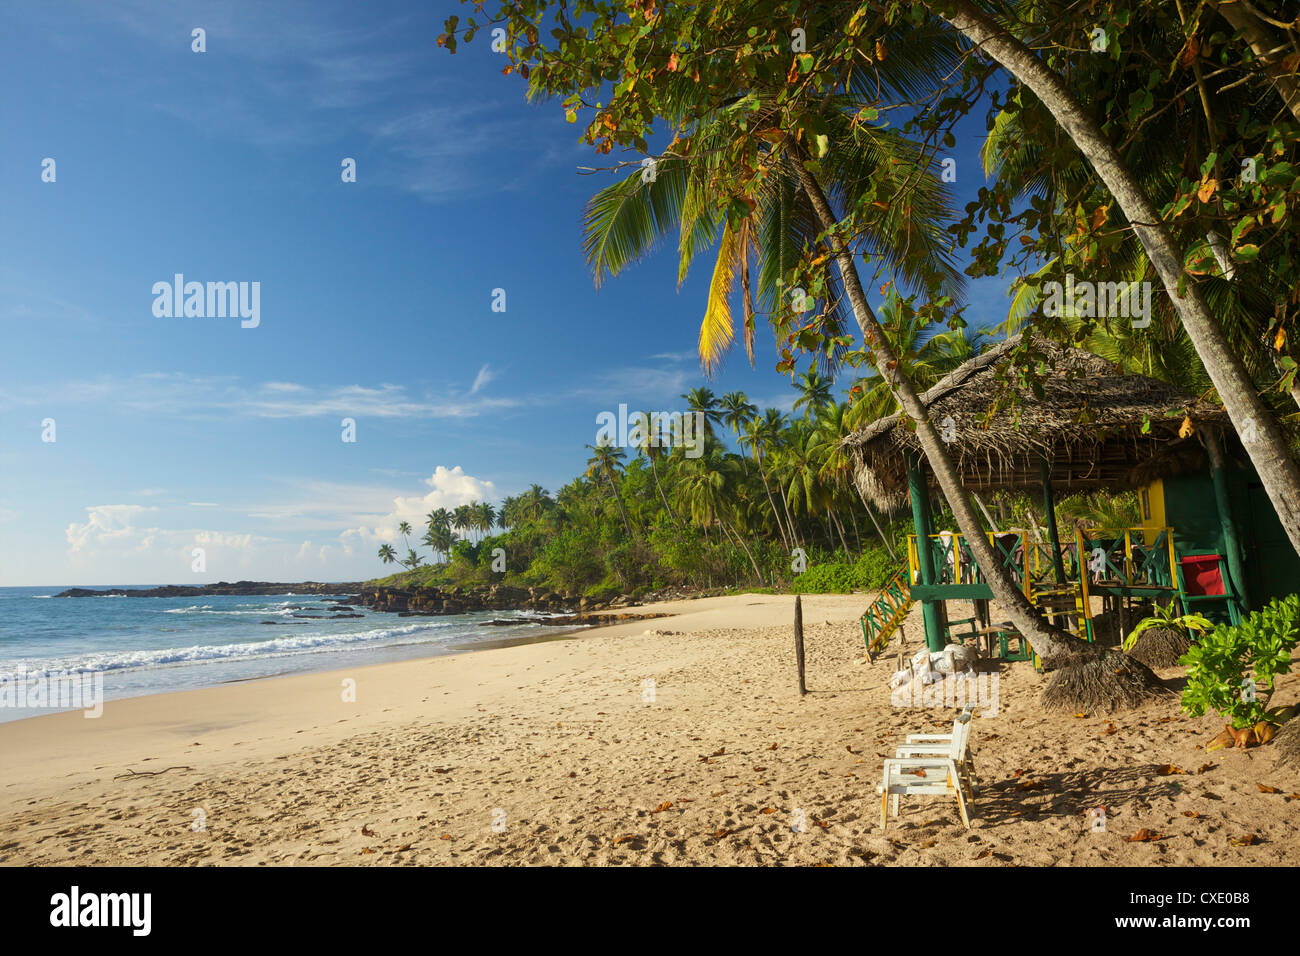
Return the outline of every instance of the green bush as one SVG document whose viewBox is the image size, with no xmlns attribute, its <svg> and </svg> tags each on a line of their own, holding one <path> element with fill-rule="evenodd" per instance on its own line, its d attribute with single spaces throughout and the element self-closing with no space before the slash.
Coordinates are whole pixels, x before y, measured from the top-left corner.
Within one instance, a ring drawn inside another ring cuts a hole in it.
<svg viewBox="0 0 1300 956">
<path fill-rule="evenodd" d="M 791 588 L 795 593 L 849 593 L 856 590 L 879 590 L 889 582 L 899 569 L 883 548 L 868 548 L 852 565 L 841 560 L 820 560 L 815 556 L 809 556 L 808 569 L 794 578 Z"/>
<path fill-rule="evenodd" d="M 1274 600 L 1266 607 L 1253 613 L 1238 626 L 1220 625 L 1190 648 L 1178 663 L 1187 667 L 1187 683 L 1182 696 L 1182 708 L 1192 716 L 1200 716 L 1212 709 L 1231 721 L 1233 727 L 1239 730 L 1253 726 L 1264 719 L 1277 675 L 1290 671 L 1290 655 L 1300 641 L 1300 596 L 1292 595 L 1281 601 Z"/>
<path fill-rule="evenodd" d="M 791 589 L 796 593 L 848 593 L 861 587 L 856 566 L 838 562 L 824 562 L 813 564 L 805 571 L 795 577 Z"/>
</svg>

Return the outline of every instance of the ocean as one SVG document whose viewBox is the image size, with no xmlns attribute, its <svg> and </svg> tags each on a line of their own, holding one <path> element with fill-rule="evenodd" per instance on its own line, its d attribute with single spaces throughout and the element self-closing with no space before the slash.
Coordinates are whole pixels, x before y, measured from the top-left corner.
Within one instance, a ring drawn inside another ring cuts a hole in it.
<svg viewBox="0 0 1300 956">
<path fill-rule="evenodd" d="M 360 614 L 360 618 L 314 619 L 294 615 L 329 615 L 331 605 L 348 599 L 349 594 L 327 595 L 213 596 L 176 598 L 89 597 L 53 598 L 63 587 L 0 588 L 0 692 L 24 680 L 68 674 L 99 675 L 105 700 L 213 686 L 229 682 L 438 655 L 494 645 L 504 639 L 538 638 L 572 629 L 541 624 L 533 611 L 489 611 L 434 617 L 402 617 L 354 606 L 344 614 Z M 0 693 L 0 722 L 55 712 L 57 707 L 14 706 L 32 698 Z M 479 626 L 490 620 L 511 620 L 511 625 Z"/>
</svg>

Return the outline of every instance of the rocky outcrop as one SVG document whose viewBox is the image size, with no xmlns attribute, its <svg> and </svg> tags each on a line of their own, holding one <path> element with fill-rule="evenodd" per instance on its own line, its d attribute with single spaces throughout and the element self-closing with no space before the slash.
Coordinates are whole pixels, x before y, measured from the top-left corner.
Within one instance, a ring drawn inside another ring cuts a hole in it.
<svg viewBox="0 0 1300 956">
<path fill-rule="evenodd" d="M 250 595 L 325 594 L 335 595 L 352 593 L 363 586 L 358 582 L 338 583 L 304 582 L 300 583 L 280 583 L 242 581 L 234 583 L 220 582 L 215 584 L 192 586 L 180 586 L 172 585 L 146 589 L 125 589 L 119 588 L 98 590 L 94 589 L 72 588 L 58 593 L 53 597 L 92 597 L 121 596 L 142 598 L 147 597 L 199 597 L 213 595 Z"/>
<path fill-rule="evenodd" d="M 582 600 L 542 589 L 496 585 L 460 590 L 431 587 L 406 589 L 377 585 L 366 585 L 349 601 L 354 605 L 361 605 L 377 611 L 392 612 L 406 616 L 455 614 L 487 610 L 513 610 L 566 611 L 580 604 Z"/>
<path fill-rule="evenodd" d="M 435 587 L 406 589 L 377 585 L 365 585 L 350 602 L 373 610 L 396 613 L 403 616 L 441 615 L 490 610 L 528 610 L 559 613 L 567 616 L 557 621 L 565 624 L 577 622 L 576 618 L 620 608 L 637 606 L 638 602 L 622 596 L 604 600 L 562 594 L 542 588 L 524 588 L 505 585 L 494 585 L 464 589 L 439 588 Z"/>
</svg>

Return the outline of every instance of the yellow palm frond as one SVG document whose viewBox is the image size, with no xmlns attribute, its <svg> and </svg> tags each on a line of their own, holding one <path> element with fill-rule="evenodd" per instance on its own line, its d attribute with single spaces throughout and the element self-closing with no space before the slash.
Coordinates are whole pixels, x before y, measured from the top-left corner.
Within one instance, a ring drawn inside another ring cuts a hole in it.
<svg viewBox="0 0 1300 956">
<path fill-rule="evenodd" d="M 734 340 L 734 328 L 730 305 L 730 298 L 737 270 L 736 266 L 738 250 L 744 250 L 743 237 L 728 224 L 723 229 L 709 291 L 706 309 L 700 328 L 698 347 L 699 358 L 706 374 L 712 375 Z"/>
</svg>

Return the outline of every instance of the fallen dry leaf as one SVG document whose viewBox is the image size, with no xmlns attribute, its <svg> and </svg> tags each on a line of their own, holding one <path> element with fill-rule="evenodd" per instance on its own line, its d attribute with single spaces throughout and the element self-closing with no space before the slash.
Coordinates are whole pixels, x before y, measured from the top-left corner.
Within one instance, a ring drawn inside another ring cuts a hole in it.
<svg viewBox="0 0 1300 956">
<path fill-rule="evenodd" d="M 455 839 L 449 834 L 444 833 L 440 838 L 441 840 L 448 841 Z"/>
<path fill-rule="evenodd" d="M 1112 735 L 1117 733 L 1118 729 L 1113 722 L 1108 722 L 1107 726 L 1102 732 L 1103 735 Z"/>
<path fill-rule="evenodd" d="M 1166 764 L 1157 768 L 1156 775 L 1164 776 L 1184 774 L 1187 772 L 1176 766 L 1171 764 Z"/>
<path fill-rule="evenodd" d="M 361 835 L 366 836 L 374 836 L 374 831 L 365 824 L 361 829 Z"/>
<path fill-rule="evenodd" d="M 1230 840 L 1231 845 L 1236 846 L 1250 846 L 1256 844 L 1259 839 L 1258 834 L 1250 833 Z"/>
<path fill-rule="evenodd" d="M 1280 793 L 1279 789 L 1275 787 L 1263 784 L 1257 783 L 1258 790 L 1262 793 Z"/>
<path fill-rule="evenodd" d="M 778 811 L 772 807 L 766 807 L 758 811 L 758 813 L 766 815 L 775 813 Z"/>
<path fill-rule="evenodd" d="M 1130 837 L 1124 838 L 1126 842 L 1155 842 L 1164 839 L 1164 835 L 1146 828 L 1142 828 Z"/>
<path fill-rule="evenodd" d="M 672 808 L 673 804 L 671 801 L 665 801 L 659 805 L 654 809 L 649 812 L 653 813 L 660 813 Z"/>
<path fill-rule="evenodd" d="M 1072 715 L 1076 718 L 1085 718 L 1089 717 L 1089 714 L 1085 713 L 1076 713 Z"/>
<path fill-rule="evenodd" d="M 932 847 L 936 845 L 937 841 L 932 839 L 919 844 L 918 848 L 923 849 Z"/>
<path fill-rule="evenodd" d="M 1207 772 L 1217 767 L 1217 765 L 1208 763 L 1202 765 L 1197 771 L 1198 774 L 1202 774 Z"/>
<path fill-rule="evenodd" d="M 361 854 L 375 854 L 375 849 L 368 847 L 366 847 L 361 850 Z"/>
<path fill-rule="evenodd" d="M 1045 786 L 1045 782 L 1028 779 L 1023 779 L 1018 785 L 1018 789 L 1024 790 L 1039 789 Z"/>
<path fill-rule="evenodd" d="M 615 838 L 612 845 L 617 846 L 623 843 L 636 839 L 636 834 L 628 834 Z"/>
<path fill-rule="evenodd" d="M 717 830 L 713 833 L 713 837 L 716 839 L 724 838 L 734 832 L 732 829 L 726 828 Z"/>
<path fill-rule="evenodd" d="M 400 846 L 393 852 L 400 853 L 411 849 L 411 844 L 407 843 Z"/>
<path fill-rule="evenodd" d="M 991 855 L 992 851 L 986 848 L 977 855 L 974 859 L 977 860 L 983 859 Z"/>
</svg>

